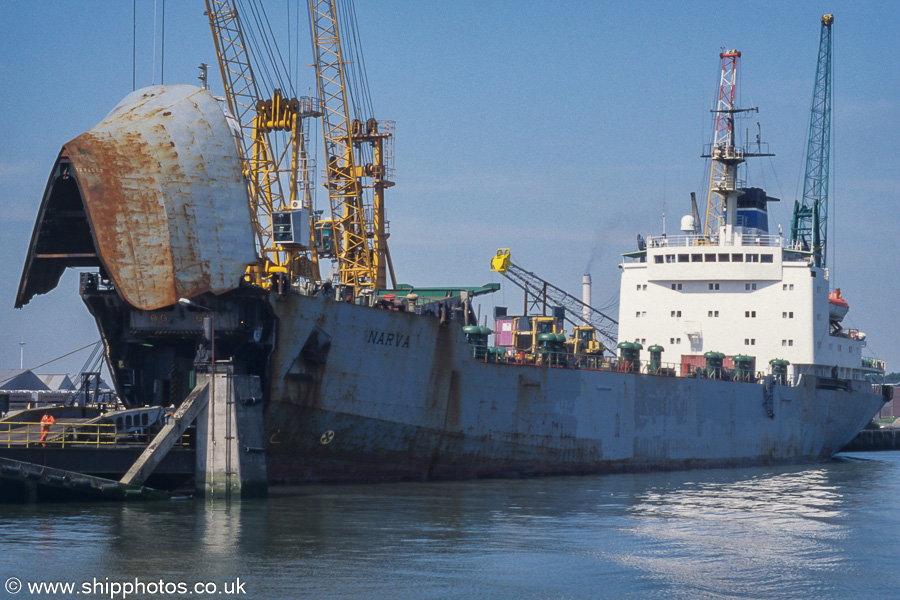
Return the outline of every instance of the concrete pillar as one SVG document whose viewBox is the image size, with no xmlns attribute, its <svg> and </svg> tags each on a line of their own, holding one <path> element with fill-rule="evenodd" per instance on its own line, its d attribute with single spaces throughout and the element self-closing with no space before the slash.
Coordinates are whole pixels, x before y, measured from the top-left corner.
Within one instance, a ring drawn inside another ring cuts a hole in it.
<svg viewBox="0 0 900 600">
<path fill-rule="evenodd" d="M 210 392 L 209 404 L 197 419 L 196 490 L 210 499 L 234 499 L 265 496 L 267 492 L 267 477 L 261 388 L 259 378 L 255 376 L 234 374 L 234 364 L 218 361 Z M 210 378 L 210 374 L 201 374 L 198 378 Z"/>
</svg>

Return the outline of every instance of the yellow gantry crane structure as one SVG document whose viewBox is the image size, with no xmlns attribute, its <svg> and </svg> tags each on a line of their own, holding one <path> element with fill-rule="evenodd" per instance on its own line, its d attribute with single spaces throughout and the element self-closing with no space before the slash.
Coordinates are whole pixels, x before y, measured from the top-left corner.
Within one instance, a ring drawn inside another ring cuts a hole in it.
<svg viewBox="0 0 900 600">
<path fill-rule="evenodd" d="M 229 108 L 240 128 L 240 148 L 244 174 L 248 182 L 253 224 L 256 236 L 258 262 L 248 268 L 247 277 L 252 284 L 271 289 L 276 285 L 291 284 L 299 277 L 320 280 L 318 258 L 312 233 L 315 226 L 309 175 L 312 170 L 305 146 L 302 118 L 321 116 L 317 100 L 309 98 L 284 98 L 277 88 L 269 99 L 262 97 L 254 77 L 235 0 L 204 0 Z"/>
<path fill-rule="evenodd" d="M 379 122 L 372 118 L 363 121 L 351 117 L 348 101 L 348 90 L 337 16 L 336 0 L 309 0 L 310 18 L 316 62 L 317 87 L 321 104 L 323 138 L 326 155 L 326 180 L 331 210 L 331 222 L 323 221 L 316 225 L 321 236 L 330 230 L 332 246 L 325 254 L 336 260 L 340 283 L 357 293 L 365 289 L 386 289 L 386 269 L 390 269 L 394 281 L 388 248 L 384 204 L 384 189 L 393 185 L 387 165 L 391 157 L 393 123 L 381 121 L 383 131 L 379 131 Z M 372 149 L 372 161 L 366 164 L 362 150 L 366 145 Z M 371 201 L 366 200 L 364 188 L 372 188 Z"/>
</svg>

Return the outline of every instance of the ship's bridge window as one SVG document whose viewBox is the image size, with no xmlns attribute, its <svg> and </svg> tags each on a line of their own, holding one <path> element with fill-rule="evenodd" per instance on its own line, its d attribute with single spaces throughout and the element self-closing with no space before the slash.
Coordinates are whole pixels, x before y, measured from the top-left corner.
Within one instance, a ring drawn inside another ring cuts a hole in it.
<svg viewBox="0 0 900 600">
<path fill-rule="evenodd" d="M 771 254 L 762 254 L 760 258 L 761 258 L 760 262 L 765 263 L 773 263 L 773 255 Z"/>
<path fill-rule="evenodd" d="M 657 264 L 659 264 L 663 263 L 663 256 L 661 255 L 658 255 L 654 256 L 654 262 Z"/>
<path fill-rule="evenodd" d="M 678 262 L 689 262 L 689 255 L 687 254 L 678 254 Z"/>
<path fill-rule="evenodd" d="M 756 290 L 757 288 L 757 284 L 755 283 L 746 283 L 745 286 L 745 290 Z"/>
<path fill-rule="evenodd" d="M 731 257 L 732 262 L 743 262 L 743 255 L 739 253 L 733 253 Z"/>
<path fill-rule="evenodd" d="M 718 256 L 718 261 L 721 262 L 729 262 L 730 256 L 728 253 L 720 253 Z"/>
<path fill-rule="evenodd" d="M 717 291 L 721 288 L 719 283 L 709 283 L 709 287 L 708 289 L 713 291 Z"/>
<path fill-rule="evenodd" d="M 676 262 L 674 254 L 667 254 L 666 256 L 665 254 L 666 262 L 667 263 L 674 263 Z"/>
<path fill-rule="evenodd" d="M 710 254 L 705 254 L 704 257 L 705 262 L 716 262 L 716 254 L 708 253 Z"/>
<path fill-rule="evenodd" d="M 746 261 L 749 262 L 759 262 L 759 255 L 757 254 L 747 254 L 746 257 Z"/>
<path fill-rule="evenodd" d="M 693 253 L 695 254 L 691 254 L 691 262 L 702 262 L 703 260 L 703 255 L 698 253 Z"/>
<path fill-rule="evenodd" d="M 671 289 L 674 290 L 678 291 L 682 290 L 682 283 L 672 283 L 671 285 Z"/>
</svg>

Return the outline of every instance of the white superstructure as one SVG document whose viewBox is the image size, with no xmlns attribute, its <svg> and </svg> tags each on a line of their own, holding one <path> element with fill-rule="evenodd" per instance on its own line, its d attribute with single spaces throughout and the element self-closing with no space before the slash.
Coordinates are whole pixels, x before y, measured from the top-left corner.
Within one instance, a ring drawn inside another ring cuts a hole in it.
<svg viewBox="0 0 900 600">
<path fill-rule="evenodd" d="M 737 355 L 744 377 L 748 357 L 753 357 L 753 371 L 765 375 L 772 373 L 771 361 L 776 360 L 780 370 L 788 360 L 787 374 L 795 384 L 804 373 L 831 380 L 827 385 L 846 385 L 846 380 L 863 380 L 866 374 L 880 372 L 883 362 L 862 359 L 865 334 L 842 328 L 841 321 L 849 308 L 836 289 L 832 299 L 828 271 L 823 260 L 824 234 L 811 244 L 808 236 L 796 235 L 786 239 L 769 231 L 768 202 L 777 201 L 760 188 L 745 187 L 738 170 L 747 158 L 773 156 L 757 135 L 755 153 L 737 145 L 734 115 L 755 110 L 735 107 L 735 72 L 740 51 L 721 52 L 722 74 L 716 116 L 716 136 L 703 156 L 712 160 L 706 218 L 702 227 L 692 193 L 692 214 L 681 218 L 680 236 L 651 236 L 645 243 L 639 235 L 639 251 L 623 254 L 618 332 L 620 341 L 663 347 L 660 358 L 667 373 L 690 375 L 703 366 L 730 369 Z M 827 188 L 827 169 L 814 182 Z M 819 212 L 814 213 L 811 226 L 819 230 Z M 798 232 L 797 212 L 795 208 L 794 235 Z"/>
<path fill-rule="evenodd" d="M 728 358 L 738 354 L 755 357 L 755 371 L 769 374 L 770 359 L 790 360 L 789 374 L 794 378 L 807 372 L 826 377 L 860 379 L 872 370 L 863 366 L 862 352 L 866 335 L 832 326 L 829 309 L 829 282 L 827 270 L 813 266 L 810 253 L 788 247 L 787 240 L 778 235 L 768 235 L 764 219 L 757 227 L 722 225 L 718 237 L 689 233 L 676 236 L 656 236 L 648 238 L 645 250 L 626 254 L 621 277 L 619 325 L 619 341 L 641 342 L 645 349 L 650 345 L 663 346 L 662 362 L 681 373 L 703 364 L 703 354 L 709 351 L 723 352 Z"/>
</svg>

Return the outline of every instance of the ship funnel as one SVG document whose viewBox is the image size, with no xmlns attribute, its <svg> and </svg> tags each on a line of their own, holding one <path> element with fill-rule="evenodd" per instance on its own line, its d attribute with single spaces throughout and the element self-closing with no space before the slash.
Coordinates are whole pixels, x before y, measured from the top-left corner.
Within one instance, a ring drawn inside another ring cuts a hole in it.
<svg viewBox="0 0 900 600">
<path fill-rule="evenodd" d="M 590 274 L 585 274 L 582 281 L 583 293 L 583 303 L 587 306 L 583 308 L 583 313 L 582 317 L 586 324 L 589 324 L 591 315 L 589 308 L 591 305 L 591 278 Z"/>
</svg>

